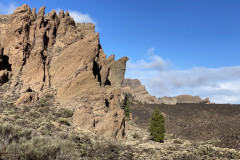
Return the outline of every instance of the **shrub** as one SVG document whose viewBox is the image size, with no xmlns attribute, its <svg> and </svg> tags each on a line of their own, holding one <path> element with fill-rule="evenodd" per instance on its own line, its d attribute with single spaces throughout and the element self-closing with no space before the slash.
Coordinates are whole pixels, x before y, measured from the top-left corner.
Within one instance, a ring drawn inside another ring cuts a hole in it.
<svg viewBox="0 0 240 160">
<path fill-rule="evenodd" d="M 35 111 L 31 111 L 29 112 L 29 116 L 30 116 L 34 118 L 39 118 L 41 116 L 39 112 Z"/>
<path fill-rule="evenodd" d="M 6 142 L 10 143 L 14 141 L 16 141 L 16 142 L 22 137 L 27 138 L 25 139 L 29 139 L 31 138 L 32 130 L 28 129 L 22 128 L 19 126 L 15 126 L 9 123 L 5 123 L 0 125 L 0 141 L 8 141 Z"/>
<path fill-rule="evenodd" d="M 164 117 L 163 115 L 157 107 L 156 106 L 155 111 L 152 115 L 152 116 L 149 129 L 153 140 L 157 142 L 164 142 L 165 131 L 164 124 Z"/>
<path fill-rule="evenodd" d="M 134 133 L 133 138 L 136 139 L 140 139 L 140 136 L 136 133 Z"/>
<path fill-rule="evenodd" d="M 69 121 L 67 120 L 69 119 L 63 118 L 59 118 L 59 121 L 61 124 L 70 125 Z"/>
<path fill-rule="evenodd" d="M 177 144 L 182 144 L 184 142 L 179 138 L 175 139 L 172 141 Z"/>
<path fill-rule="evenodd" d="M 46 93 L 45 96 L 45 98 L 49 100 L 54 99 L 54 95 L 51 93 Z"/>
<path fill-rule="evenodd" d="M 37 106 L 40 107 L 52 106 L 53 104 L 54 95 L 50 94 L 45 94 L 44 96 L 40 98 L 37 102 Z"/>
<path fill-rule="evenodd" d="M 65 108 L 60 108 L 60 110 L 59 108 L 55 114 L 57 117 L 68 118 L 73 116 L 73 110 Z"/>
<path fill-rule="evenodd" d="M 43 107 L 48 106 L 50 105 L 48 101 L 43 97 L 44 98 L 40 98 L 37 102 L 37 106 L 39 107 Z"/>
<path fill-rule="evenodd" d="M 80 158 L 80 153 L 78 152 L 82 150 L 80 149 L 78 145 L 73 143 L 73 142 L 66 140 L 62 140 L 58 138 L 46 137 L 36 137 L 30 140 L 27 140 L 23 138 L 18 142 L 20 143 L 11 143 L 7 148 L 7 153 L 11 153 L 4 156 L 5 159 L 15 160 L 16 159 L 37 160 L 48 160 L 59 159 L 64 160 L 71 159 L 75 160 Z"/>
</svg>

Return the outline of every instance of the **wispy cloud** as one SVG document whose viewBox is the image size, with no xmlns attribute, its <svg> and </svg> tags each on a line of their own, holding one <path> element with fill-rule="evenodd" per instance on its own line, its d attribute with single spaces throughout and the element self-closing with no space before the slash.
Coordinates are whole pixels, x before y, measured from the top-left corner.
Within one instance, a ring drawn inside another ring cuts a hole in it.
<svg viewBox="0 0 240 160">
<path fill-rule="evenodd" d="M 240 103 L 240 66 L 225 67 L 219 68 L 213 68 L 195 67 L 191 69 L 187 70 L 177 70 L 171 68 L 171 62 L 163 60 L 160 56 L 154 54 L 145 60 L 139 60 L 135 62 L 130 61 L 127 63 L 127 67 L 126 78 L 137 78 L 141 80 L 151 94 L 158 97 L 167 96 L 176 96 L 182 94 L 198 95 L 203 98 L 208 97 L 213 101 L 217 103 Z"/>
<path fill-rule="evenodd" d="M 151 71 L 155 70 L 159 71 L 160 70 L 165 70 L 170 66 L 170 62 L 168 61 L 164 61 L 160 56 L 154 55 L 150 55 L 149 57 L 148 55 L 146 59 L 137 60 L 136 62 L 132 62 L 131 59 L 129 63 L 127 63 L 127 66 L 130 71 L 131 70 L 146 71 L 151 70 Z"/>
<path fill-rule="evenodd" d="M 7 4 L 0 3 L 0 14 L 10 14 L 18 7 L 17 3 L 13 2 L 10 2 L 10 3 L 6 5 Z"/>
<path fill-rule="evenodd" d="M 69 10 L 70 16 L 73 17 L 74 20 L 79 23 L 83 23 L 83 22 L 87 23 L 91 23 L 96 24 L 96 22 L 94 22 L 94 21 L 88 14 L 84 14 L 80 12 L 76 11 Z"/>
<path fill-rule="evenodd" d="M 90 15 L 86 13 L 86 14 L 73 10 L 68 10 L 68 11 L 70 15 L 75 21 L 75 22 L 82 23 L 92 23 L 96 25 L 96 23 Z M 56 8 L 56 12 L 58 13 L 63 9 L 58 8 L 57 10 Z"/>
<path fill-rule="evenodd" d="M 149 55 L 154 54 L 155 50 L 153 47 L 149 48 L 147 51 L 147 55 Z"/>
</svg>

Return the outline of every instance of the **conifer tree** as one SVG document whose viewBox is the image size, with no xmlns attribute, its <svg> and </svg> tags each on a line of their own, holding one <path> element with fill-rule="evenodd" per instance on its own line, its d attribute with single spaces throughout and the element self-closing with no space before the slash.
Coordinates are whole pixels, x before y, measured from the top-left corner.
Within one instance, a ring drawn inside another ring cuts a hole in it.
<svg viewBox="0 0 240 160">
<path fill-rule="evenodd" d="M 151 122 L 150 120 L 150 125 L 149 129 L 153 140 L 157 142 L 164 142 L 165 131 L 164 124 L 164 117 L 162 113 L 161 112 L 157 106 L 155 109 L 155 111 L 152 115 Z"/>
<path fill-rule="evenodd" d="M 125 95 L 125 100 L 124 98 L 123 106 L 124 112 L 126 117 L 129 118 L 130 116 L 130 102 L 131 104 L 130 99 L 132 98 L 130 94 L 126 94 L 128 95 Z"/>
</svg>

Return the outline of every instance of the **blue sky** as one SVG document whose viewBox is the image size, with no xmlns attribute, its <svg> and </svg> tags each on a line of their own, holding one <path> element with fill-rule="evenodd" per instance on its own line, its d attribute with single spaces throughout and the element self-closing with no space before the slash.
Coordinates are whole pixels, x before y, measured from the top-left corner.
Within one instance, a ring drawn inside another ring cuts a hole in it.
<svg viewBox="0 0 240 160">
<path fill-rule="evenodd" d="M 87 1 L 75 0 L 67 0 L 49 1 L 45 0 L 37 1 L 29 1 L 25 0 L 11 1 L 1 0 L 0 5 L 0 13 L 9 13 L 16 7 L 26 3 L 32 8 L 34 7 L 38 9 L 45 4 L 47 13 L 52 9 L 60 10 L 58 9 L 68 10 L 75 20 L 81 22 L 92 22 L 96 24 L 96 29 L 100 34 L 100 40 L 105 53 L 109 56 L 114 53 L 118 59 L 123 56 L 127 56 L 131 59 L 128 63 L 126 77 L 140 79 L 150 93 L 158 97 L 167 96 L 175 96 L 179 94 L 187 94 L 198 95 L 203 98 L 208 97 L 218 103 L 240 103 L 240 83 L 240 23 L 240 0 L 133 0 L 91 0 Z"/>
</svg>

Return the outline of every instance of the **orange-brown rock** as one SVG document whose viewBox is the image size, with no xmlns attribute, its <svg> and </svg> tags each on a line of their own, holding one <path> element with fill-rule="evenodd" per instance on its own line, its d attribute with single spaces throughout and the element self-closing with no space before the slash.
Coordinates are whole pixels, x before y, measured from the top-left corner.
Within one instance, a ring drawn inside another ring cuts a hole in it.
<svg viewBox="0 0 240 160">
<path fill-rule="evenodd" d="M 70 17 L 68 12 L 61 11 L 58 16 L 54 10 L 45 15 L 45 7 L 40 8 L 37 15 L 36 9 L 30 9 L 27 5 L 23 5 L 15 10 L 11 15 L 5 16 L 0 16 L 0 46 L 2 59 L 0 55 L 0 70 L 6 69 L 11 73 L 12 91 L 22 94 L 29 88 L 30 88 L 40 95 L 50 90 L 55 93 L 57 101 L 63 106 L 72 108 L 76 111 L 73 117 L 73 122 L 81 128 L 90 130 L 100 135 L 117 138 L 125 138 L 125 120 L 124 113 L 120 106 L 121 85 L 124 78 L 125 69 L 128 58 L 124 57 L 116 61 L 114 60 L 114 56 L 107 57 L 102 48 L 99 41 L 99 34 L 95 32 L 95 26 L 92 24 L 81 24 L 77 23 Z M 24 101 L 30 97 L 29 93 L 23 95 L 18 101 Z"/>
<path fill-rule="evenodd" d="M 15 105 L 19 106 L 17 105 L 19 105 L 34 104 L 39 98 L 38 94 L 33 92 L 28 92 L 26 93 L 20 96 L 22 97 L 18 98 L 18 99 L 15 103 Z"/>
</svg>

